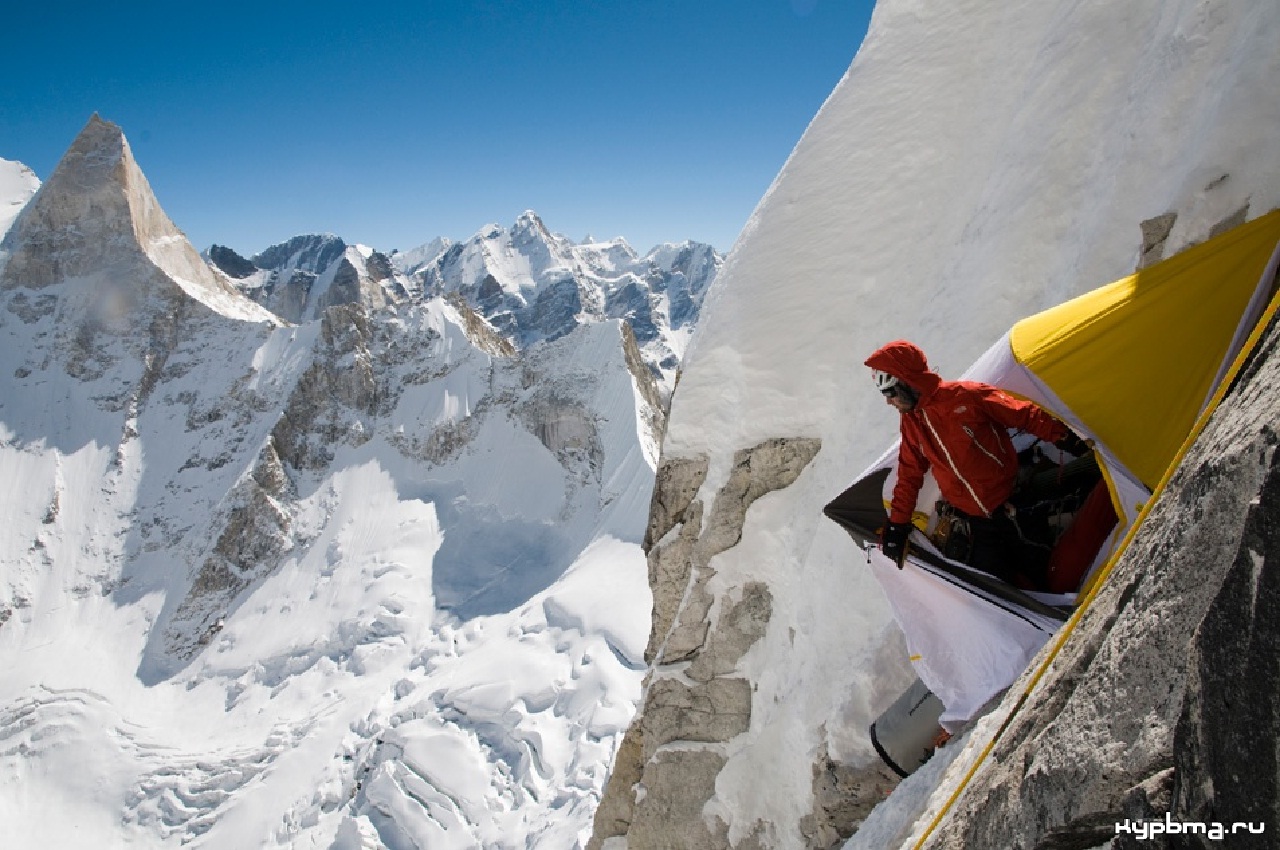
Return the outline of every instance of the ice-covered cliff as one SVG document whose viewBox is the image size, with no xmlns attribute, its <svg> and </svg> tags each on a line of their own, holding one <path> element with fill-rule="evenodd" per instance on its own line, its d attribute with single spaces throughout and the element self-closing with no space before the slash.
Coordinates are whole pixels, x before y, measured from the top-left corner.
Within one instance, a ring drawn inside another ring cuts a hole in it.
<svg viewBox="0 0 1280 850">
<path fill-rule="evenodd" d="M 1280 205 L 1274 138 L 1280 128 L 1280 102 L 1270 94 L 1279 65 L 1280 8 L 1246 2 L 1201 3 L 1190 0 L 1028 5 L 881 0 L 862 48 L 755 211 L 711 291 L 673 403 L 647 538 L 654 609 L 644 706 L 625 740 L 596 820 L 592 847 L 826 847 L 840 845 L 894 784 L 879 768 L 865 729 L 911 677 L 882 595 L 844 532 L 821 516 L 821 508 L 896 437 L 896 417 L 877 395 L 861 362 L 880 344 L 900 336 L 919 342 L 943 376 L 955 377 L 1015 321 Z M 896 795 L 888 800 L 909 823 L 924 803 Z M 1023 832 L 1016 843 L 980 845 L 1042 847 Z M 895 846 L 890 832 L 864 846 Z"/>
</svg>

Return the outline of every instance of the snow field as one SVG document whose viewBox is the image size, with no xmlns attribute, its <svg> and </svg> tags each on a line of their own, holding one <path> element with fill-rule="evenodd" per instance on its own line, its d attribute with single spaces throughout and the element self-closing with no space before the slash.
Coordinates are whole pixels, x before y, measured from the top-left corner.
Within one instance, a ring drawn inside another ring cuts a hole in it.
<svg viewBox="0 0 1280 850">
<path fill-rule="evenodd" d="M 48 846 L 77 846 L 84 836 L 122 835 L 150 845 L 209 837 L 224 847 L 328 841 L 364 823 L 387 841 L 402 832 L 439 840 L 438 830 L 452 824 L 448 846 L 569 846 L 551 837 L 570 824 L 585 832 L 614 750 L 635 709 L 647 628 L 647 571 L 638 545 L 598 539 L 559 581 L 510 614 L 451 623 L 434 609 L 429 561 L 441 538 L 430 504 L 400 501 L 386 472 L 372 464 L 344 471 L 302 506 L 302 513 L 327 514 L 312 546 L 263 581 L 249 601 L 230 615 L 207 652 L 181 676 L 145 689 L 131 674 L 156 606 L 122 606 L 95 592 L 61 617 L 43 611 L 25 629 L 12 622 L 0 635 L 16 664 L 0 699 L 0 739 L 11 743 L 0 756 L 5 775 L 26 790 L 11 802 L 11 837 Z"/>
</svg>

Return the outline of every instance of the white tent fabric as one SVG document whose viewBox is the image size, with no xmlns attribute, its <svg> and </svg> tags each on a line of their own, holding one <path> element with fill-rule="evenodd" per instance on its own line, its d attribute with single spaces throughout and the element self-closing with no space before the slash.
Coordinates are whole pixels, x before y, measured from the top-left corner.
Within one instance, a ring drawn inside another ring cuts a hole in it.
<svg viewBox="0 0 1280 850">
<path fill-rule="evenodd" d="M 993 697 L 1010 685 L 1061 623 L 1022 609 L 1016 613 L 978 594 L 913 563 L 900 570 L 876 548 L 869 551 L 870 566 L 884 590 L 894 615 L 903 628 L 910 659 L 918 677 L 946 706 L 939 723 L 950 732 L 956 733 Z"/>
</svg>

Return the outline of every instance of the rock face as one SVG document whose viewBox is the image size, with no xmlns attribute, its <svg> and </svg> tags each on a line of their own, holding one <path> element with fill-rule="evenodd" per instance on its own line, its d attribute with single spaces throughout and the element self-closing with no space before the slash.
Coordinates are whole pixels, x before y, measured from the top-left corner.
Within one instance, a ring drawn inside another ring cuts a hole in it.
<svg viewBox="0 0 1280 850">
<path fill-rule="evenodd" d="M 41 290 L 67 280 L 96 281 L 97 287 L 80 287 L 91 300 L 87 306 L 90 323 L 98 327 L 130 325 L 127 315 L 149 297 L 173 298 L 185 295 L 210 308 L 259 321 L 271 320 L 270 314 L 248 304 L 236 290 L 217 277 L 160 208 L 119 127 L 93 115 L 44 186 L 17 217 L 0 246 L 5 258 L 0 274 L 0 289 Z M 130 279 L 133 285 L 121 287 L 115 281 Z"/>
<path fill-rule="evenodd" d="M 802 818 L 800 826 L 807 847 L 832 848 L 841 846 L 845 839 L 854 834 L 878 802 L 886 798 L 899 782 L 899 778 L 882 761 L 877 760 L 868 765 L 849 765 L 834 759 L 824 744 L 813 763 L 813 812 Z"/>
<path fill-rule="evenodd" d="M 656 481 L 645 540 L 654 599 L 653 624 L 645 656 L 651 666 L 640 714 L 625 738 L 597 815 L 590 848 L 602 847 L 608 839 L 625 835 L 628 848 L 727 848 L 727 824 L 708 825 L 702 810 L 715 794 L 715 781 L 727 759 L 719 747 L 750 729 L 753 688 L 749 679 L 737 673 L 738 662 L 763 634 L 772 614 L 773 597 L 766 583 L 749 580 L 721 595 L 718 612 L 709 585 L 717 575 L 713 558 L 739 544 L 748 507 L 763 495 L 791 485 L 821 448 L 818 440 L 777 438 L 737 452 L 727 481 L 716 491 L 709 512 L 697 497 L 709 470 L 706 458 L 673 458 L 663 462 Z"/>
<path fill-rule="evenodd" d="M 1240 832 L 1226 839 L 1232 847 L 1275 847 L 1275 828 L 1280 821 L 1280 719 L 1275 698 L 1280 601 L 1280 432 L 1280 326 L 1273 320 L 1251 361 L 1179 467 L 1144 524 L 1040 684 L 994 748 L 985 765 L 926 847 L 1091 848 L 1109 841 L 1114 848 L 1226 846 L 1199 833 L 1140 840 L 1132 834 L 1117 835 L 1116 823 L 1143 818 L 1212 824 L 1265 824 L 1266 834 Z"/>
</svg>

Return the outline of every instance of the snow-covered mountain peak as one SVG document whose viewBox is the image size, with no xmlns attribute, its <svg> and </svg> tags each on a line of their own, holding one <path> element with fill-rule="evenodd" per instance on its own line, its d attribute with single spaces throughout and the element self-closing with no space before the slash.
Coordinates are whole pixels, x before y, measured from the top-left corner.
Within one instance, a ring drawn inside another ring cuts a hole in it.
<svg viewBox="0 0 1280 850">
<path fill-rule="evenodd" d="M 583 845 L 610 759 L 641 691 L 649 606 L 640 542 L 665 415 L 653 378 L 653 350 L 667 284 L 622 241 L 578 247 L 528 212 L 509 231 L 495 226 L 461 247 L 440 239 L 408 255 L 387 255 L 327 233 L 299 236 L 251 258 L 213 245 L 206 264 L 162 211 L 118 127 L 94 117 L 45 187 L 4 191 L 24 206 L 2 248 L 8 255 L 0 296 L 0 478 L 14 485 L 0 490 L 0 655 L 16 660 L 0 685 L 0 738 L 18 737 L 0 771 L 27 781 L 5 832 L 22 846 L 80 846 L 86 833 L 105 844 L 244 846 L 284 845 L 556 848 Z M 502 333 L 458 287 L 427 290 L 415 266 L 469 251 L 486 295 L 499 267 L 528 292 L 552 293 L 528 305 L 531 334 Z M 267 308 L 299 324 L 239 319 L 269 316 Z"/>
<path fill-rule="evenodd" d="M 635 271 L 634 266 L 641 259 L 630 244 L 621 236 L 610 240 L 586 242 L 573 246 L 573 254 L 578 263 L 601 272 L 616 275 Z"/>
<path fill-rule="evenodd" d="M 515 221 L 512 228 L 513 236 L 526 235 L 539 235 L 548 241 L 553 237 L 538 214 L 532 210 L 525 210 Z"/>
<path fill-rule="evenodd" d="M 23 163 L 0 158 L 0 239 L 22 208 L 38 190 L 40 181 L 33 171 Z"/>
<path fill-rule="evenodd" d="M 447 296 L 473 310 L 484 334 L 505 338 L 507 345 L 521 351 L 543 340 L 557 340 L 581 325 L 611 319 L 627 320 L 647 366 L 664 394 L 669 393 L 704 294 L 724 262 L 711 246 L 690 241 L 659 245 L 643 258 L 622 238 L 578 243 L 550 229 L 536 212 L 526 209 L 508 229 L 497 223 L 486 224 L 463 242 L 440 237 L 408 251 L 385 254 L 366 246 L 350 245 L 332 234 L 297 236 L 247 259 L 228 248 L 213 245 L 206 256 L 235 287 L 285 320 L 300 323 L 318 318 L 325 308 L 342 303 L 358 303 L 373 309 Z"/>
<path fill-rule="evenodd" d="M 680 271 L 688 274 L 715 266 L 718 256 L 712 246 L 688 240 L 677 243 L 661 243 L 653 248 L 645 255 L 645 259 L 653 263 L 661 269 L 669 271 Z"/>
<path fill-rule="evenodd" d="M 63 328 L 64 313 L 17 307 L 18 292 L 4 292 L 0 315 L 0 477 L 23 485 L 1 489 L 0 652 L 23 663 L 0 683 L 0 735 L 12 735 L 28 708 L 41 716 L 29 735 L 47 743 L 21 752 L 41 773 L 10 829 L 22 845 L 77 846 L 48 811 L 62 809 L 87 761 L 104 790 L 86 805 L 100 841 L 159 847 L 202 839 L 211 846 L 265 846 L 286 821 L 291 844 L 393 846 L 406 834 L 431 847 L 564 847 L 582 843 L 610 758 L 639 694 L 648 611 L 639 541 L 663 417 L 623 322 L 600 322 L 516 356 L 462 303 L 437 297 L 372 312 L 360 304 L 336 304 L 300 327 L 268 327 L 209 315 L 138 334 L 155 358 L 119 358 L 120 339 L 84 351 L 72 377 L 45 368 L 44 340 L 65 338 L 77 352 L 80 327 Z M 79 767 L 64 773 L 60 753 L 75 751 Z M 71 696 L 48 695 L 75 682 Z"/>
<path fill-rule="evenodd" d="M 375 310 L 399 302 L 408 296 L 409 277 L 392 258 L 368 246 L 348 243 L 334 234 L 308 234 L 298 236 L 268 248 L 248 260 L 225 246 L 212 246 L 208 252 L 209 261 L 240 291 L 288 322 L 302 322 L 319 318 L 328 306 L 357 303 Z"/>
<path fill-rule="evenodd" d="M 674 386 L 674 376 L 704 294 L 723 262 L 711 246 L 691 242 L 661 246 L 643 258 L 623 239 L 577 243 L 549 229 L 536 213 L 526 210 L 508 230 L 498 225 L 486 225 L 468 240 L 450 246 L 414 271 L 415 287 L 425 295 L 457 293 L 500 332 L 522 348 L 543 340 L 556 340 L 583 323 L 610 318 L 627 319 L 645 359 L 665 394 Z"/>
<path fill-rule="evenodd" d="M 273 317 L 216 276 L 160 207 L 119 126 L 93 115 L 49 178 L 17 217 L 0 247 L 6 256 L 0 275 L 0 289 L 43 289 L 66 282 L 108 276 L 116 284 L 112 292 L 95 294 L 100 308 L 110 299 L 109 313 L 118 317 L 151 296 L 181 297 L 178 292 L 228 317 L 263 322 L 275 321 Z"/>
<path fill-rule="evenodd" d="M 419 270 L 454 244 L 452 240 L 446 237 L 439 237 L 405 252 L 393 251 L 389 258 L 396 269 L 406 274 L 411 274 Z"/>
<path fill-rule="evenodd" d="M 346 251 L 347 245 L 341 238 L 332 234 L 307 234 L 293 237 L 285 242 L 269 247 L 252 258 L 252 262 L 261 268 L 283 270 L 300 270 L 319 274 Z"/>
</svg>

